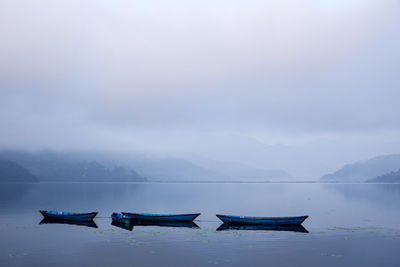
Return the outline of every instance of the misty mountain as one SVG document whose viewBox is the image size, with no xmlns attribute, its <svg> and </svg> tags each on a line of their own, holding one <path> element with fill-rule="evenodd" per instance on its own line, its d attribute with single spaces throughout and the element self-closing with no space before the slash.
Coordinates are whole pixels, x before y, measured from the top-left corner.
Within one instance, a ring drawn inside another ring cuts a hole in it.
<svg viewBox="0 0 400 267">
<path fill-rule="evenodd" d="M 102 158 L 106 162 L 112 160 L 122 162 L 127 166 L 131 166 L 141 175 L 155 181 L 244 181 L 248 180 L 253 181 L 269 181 L 286 180 L 290 179 L 290 175 L 283 170 L 277 169 L 268 169 L 256 168 L 235 162 L 222 162 L 205 158 L 201 158 L 201 162 L 198 158 L 182 158 L 164 155 L 134 154 L 124 154 L 98 153 L 98 159 Z M 106 161 L 107 156 L 110 158 Z"/>
<path fill-rule="evenodd" d="M 41 181 L 59 181 L 81 182 L 114 181 L 123 182 L 142 181 L 146 180 L 137 173 L 137 172 L 131 169 L 120 166 L 107 167 L 95 161 L 86 161 L 64 153 L 46 152 L 33 152 L 35 153 L 16 151 L 0 151 L 0 159 L 12 160 L 25 168 L 34 175 Z"/>
<path fill-rule="evenodd" d="M 400 168 L 399 170 L 382 175 L 372 179 L 366 181 L 366 182 L 383 183 L 400 183 Z"/>
<path fill-rule="evenodd" d="M 36 182 L 38 181 L 36 177 L 26 169 L 22 166 L 14 162 L 6 160 L 0 160 L 0 183 L 3 182 L 11 183 L 30 182 Z"/>
<path fill-rule="evenodd" d="M 136 164 L 139 172 L 146 176 L 156 180 L 165 181 L 247 181 L 256 181 L 254 180 L 263 181 L 285 179 L 290 177 L 284 170 L 246 169 L 237 170 L 233 166 L 231 170 L 221 169 L 217 168 L 213 169 L 202 167 L 184 159 L 174 158 L 164 158 L 162 159 L 155 159 L 145 162 L 142 161 L 141 164 Z"/>
<path fill-rule="evenodd" d="M 93 152 L 90 157 L 95 159 L 107 165 L 112 164 L 112 162 L 120 162 L 126 166 L 130 166 L 136 170 L 141 176 L 146 177 L 150 180 L 155 181 L 228 181 L 259 180 L 263 181 L 272 180 L 286 179 L 290 177 L 285 171 L 281 170 L 258 169 L 232 162 L 222 162 L 206 159 L 202 163 L 194 162 L 190 159 L 176 157 L 165 155 L 156 155 L 129 153 L 130 154 L 117 153 Z M 205 162 L 206 160 L 208 164 L 201 164 Z"/>
<path fill-rule="evenodd" d="M 247 165 L 234 162 L 223 162 L 202 158 L 200 164 L 187 159 L 163 155 L 155 155 L 132 153 L 118 153 L 94 151 L 82 151 L 56 152 L 52 151 L 40 152 L 26 152 L 10 150 L 0 151 L 0 158 L 8 159 L 17 162 L 29 170 L 42 181 L 142 181 L 144 176 L 153 181 L 241 181 L 249 180 L 254 181 L 270 181 L 287 180 L 291 178 L 284 170 L 255 168 Z"/>
<path fill-rule="evenodd" d="M 200 136 L 180 136 L 169 135 L 167 140 L 160 134 L 148 138 L 154 143 L 158 142 L 152 140 L 163 140 L 163 152 L 181 158 L 185 159 L 199 166 L 212 170 L 224 171 L 231 169 L 245 169 L 284 170 L 292 176 L 291 180 L 318 180 L 322 175 L 336 171 L 345 164 L 355 162 L 361 159 L 366 159 L 381 155 L 397 153 L 400 149 L 400 143 L 386 138 L 387 141 L 383 144 L 370 141 L 367 144 L 356 138 L 344 142 L 337 138 L 333 137 L 325 138 L 290 144 L 271 144 L 268 139 L 250 137 L 245 135 L 233 134 L 203 134 Z"/>
<path fill-rule="evenodd" d="M 395 154 L 391 155 L 385 155 L 372 158 L 364 161 L 360 161 L 353 164 L 349 164 L 345 166 L 339 170 L 333 173 L 322 176 L 320 180 L 327 181 L 343 181 L 347 182 L 364 181 L 372 179 L 378 176 L 380 176 L 399 169 L 400 167 L 400 154 Z"/>
</svg>

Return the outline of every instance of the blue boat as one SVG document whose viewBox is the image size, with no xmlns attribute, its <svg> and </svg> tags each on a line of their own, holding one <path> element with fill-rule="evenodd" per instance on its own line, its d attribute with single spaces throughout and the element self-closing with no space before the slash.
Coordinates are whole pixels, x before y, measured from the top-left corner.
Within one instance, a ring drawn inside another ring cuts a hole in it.
<svg viewBox="0 0 400 267">
<path fill-rule="evenodd" d="M 232 224 L 240 224 L 263 225 L 297 225 L 301 224 L 304 220 L 308 218 L 308 216 L 286 217 L 252 217 L 242 216 L 222 215 L 216 215 L 219 219 L 225 223 Z"/>
<path fill-rule="evenodd" d="M 54 219 L 72 220 L 79 221 L 88 221 L 93 220 L 94 217 L 98 214 L 97 212 L 85 213 L 62 212 L 54 211 L 40 210 L 40 212 L 45 218 Z"/>
<path fill-rule="evenodd" d="M 127 216 L 132 219 L 138 221 L 162 221 L 179 222 L 192 221 L 200 215 L 200 213 L 190 214 L 156 214 L 138 213 L 122 212 L 122 214 Z"/>
</svg>

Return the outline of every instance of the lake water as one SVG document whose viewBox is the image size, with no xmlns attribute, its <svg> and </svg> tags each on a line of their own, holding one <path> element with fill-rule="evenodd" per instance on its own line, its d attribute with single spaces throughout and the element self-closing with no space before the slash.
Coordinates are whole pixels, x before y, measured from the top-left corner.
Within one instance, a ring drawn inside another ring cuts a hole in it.
<svg viewBox="0 0 400 267">
<path fill-rule="evenodd" d="M 46 184 L 0 185 L 0 266 L 268 266 L 400 266 L 400 185 L 390 184 L 331 184 L 239 183 L 149 184 Z M 215 231 L 221 224 L 214 214 L 224 214 L 258 216 L 284 216 L 307 215 L 311 216 L 302 224 L 308 232 L 261 230 L 231 230 Z M 131 231 L 112 225 L 110 216 L 113 211 L 125 211 L 159 213 L 202 213 L 196 222 L 199 228 L 147 226 L 134 226 Z M 61 224 L 40 224 L 42 218 L 39 209 L 71 211 L 99 211 L 95 221 L 98 228 Z"/>
</svg>

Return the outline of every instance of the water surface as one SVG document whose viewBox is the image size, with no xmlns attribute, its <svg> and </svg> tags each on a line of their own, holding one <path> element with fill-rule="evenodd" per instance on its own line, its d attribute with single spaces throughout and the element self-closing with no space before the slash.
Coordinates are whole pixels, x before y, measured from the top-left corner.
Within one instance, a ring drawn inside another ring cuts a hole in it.
<svg viewBox="0 0 400 267">
<path fill-rule="evenodd" d="M 111 266 L 289 266 L 400 266 L 400 185 L 388 184 L 317 184 L 241 183 L 205 184 L 98 184 L 86 183 L 82 184 L 44 184 L 0 185 L 0 266 L 69 266 L 76 265 Z M 159 213 L 202 213 L 196 222 L 199 227 L 177 227 L 136 225 L 128 230 L 111 224 L 110 214 L 114 212 L 125 211 Z M 259 216 L 287 216 L 310 215 L 303 225 L 307 232 L 290 229 L 224 229 L 217 231 L 221 224 L 214 214 L 225 214 Z M 71 211 L 100 211 L 95 220 L 96 227 L 49 223 L 43 225 L 39 209 Z"/>
</svg>

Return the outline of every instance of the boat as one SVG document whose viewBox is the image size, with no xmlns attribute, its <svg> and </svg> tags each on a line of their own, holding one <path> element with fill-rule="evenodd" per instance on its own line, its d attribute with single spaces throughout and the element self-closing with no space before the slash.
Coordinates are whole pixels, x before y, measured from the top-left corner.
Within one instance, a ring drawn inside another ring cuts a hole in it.
<svg viewBox="0 0 400 267">
<path fill-rule="evenodd" d="M 132 219 L 136 220 L 137 221 L 162 221 L 177 222 L 192 221 L 200 215 L 200 213 L 188 214 L 156 214 L 138 213 L 122 212 L 122 214 L 128 216 Z"/>
<path fill-rule="evenodd" d="M 111 216 L 112 220 L 117 221 L 128 221 L 132 219 L 129 216 L 114 212 Z"/>
<path fill-rule="evenodd" d="M 98 228 L 98 227 L 93 220 L 85 221 L 72 220 L 58 219 L 43 218 L 40 224 L 66 224 L 73 225 L 90 227 L 94 228 Z"/>
<path fill-rule="evenodd" d="M 308 230 L 303 227 L 303 226 L 299 224 L 295 225 L 261 225 L 249 224 L 251 225 L 243 224 L 232 224 L 222 223 L 216 230 L 216 231 L 235 230 L 249 230 L 270 231 L 288 231 L 297 232 L 308 233 Z"/>
<path fill-rule="evenodd" d="M 99 212 L 83 213 L 63 212 L 54 211 L 40 210 L 40 212 L 45 218 L 56 219 L 72 220 L 79 221 L 88 221 L 93 220 L 93 219 L 98 213 Z"/>
<path fill-rule="evenodd" d="M 263 225 L 297 225 L 301 224 L 304 220 L 308 218 L 308 216 L 285 217 L 252 217 L 242 216 L 222 215 L 216 215 L 219 219 L 225 223 L 232 224 L 240 224 Z"/>
</svg>

